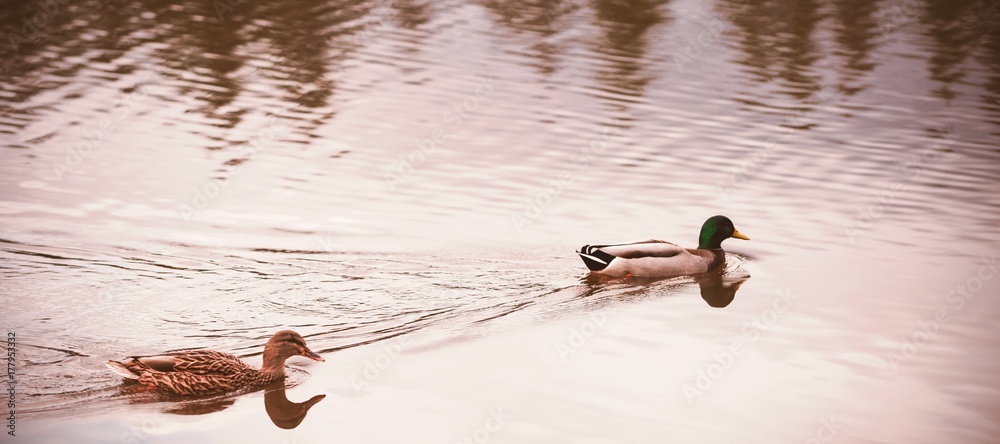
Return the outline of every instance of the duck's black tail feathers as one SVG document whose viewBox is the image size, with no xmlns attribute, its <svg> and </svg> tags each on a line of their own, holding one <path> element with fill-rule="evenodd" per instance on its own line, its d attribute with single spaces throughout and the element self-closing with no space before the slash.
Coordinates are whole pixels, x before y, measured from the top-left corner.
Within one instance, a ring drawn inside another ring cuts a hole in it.
<svg viewBox="0 0 1000 444">
<path fill-rule="evenodd" d="M 600 250 L 597 246 L 586 245 L 581 247 L 578 253 L 590 271 L 600 271 L 606 268 L 615 257 L 615 256 Z"/>
</svg>

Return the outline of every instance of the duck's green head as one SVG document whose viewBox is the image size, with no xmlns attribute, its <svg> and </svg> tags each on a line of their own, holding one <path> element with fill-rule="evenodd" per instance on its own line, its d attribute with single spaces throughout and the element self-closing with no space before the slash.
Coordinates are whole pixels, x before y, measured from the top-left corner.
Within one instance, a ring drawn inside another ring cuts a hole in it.
<svg viewBox="0 0 1000 444">
<path fill-rule="evenodd" d="M 701 229 L 699 240 L 699 249 L 720 249 L 722 241 L 731 237 L 741 239 L 748 240 L 750 238 L 736 230 L 731 220 L 725 216 L 717 215 L 706 220 Z"/>
</svg>

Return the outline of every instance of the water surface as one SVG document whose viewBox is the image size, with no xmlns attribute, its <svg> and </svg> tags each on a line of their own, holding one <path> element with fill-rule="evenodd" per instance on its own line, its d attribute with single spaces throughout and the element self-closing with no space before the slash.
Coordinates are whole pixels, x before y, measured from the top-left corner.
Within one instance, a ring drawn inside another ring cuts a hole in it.
<svg viewBox="0 0 1000 444">
<path fill-rule="evenodd" d="M 28 442 L 196 442 L 458 441 L 468 437 L 499 442 L 828 442 L 997 442 L 1000 438 L 1000 342 L 992 330 L 1000 310 L 996 259 L 1000 249 L 1000 9 L 990 1 L 786 1 L 298 2 L 82 2 L 43 6 L 37 2 L 8 5 L 0 13 L 6 39 L 0 47 L 0 190 L 3 327 L 16 334 L 17 436 Z M 131 392 L 102 362 L 124 356 L 194 347 L 226 350 L 255 363 L 269 335 L 286 327 L 300 332 L 327 363 L 292 359 L 291 387 L 205 400 L 167 401 Z M 727 270 L 703 278 L 594 282 L 572 250 L 587 243 L 659 238 L 694 247 L 701 222 L 715 214 L 727 214 L 752 241 L 729 240 Z"/>
</svg>

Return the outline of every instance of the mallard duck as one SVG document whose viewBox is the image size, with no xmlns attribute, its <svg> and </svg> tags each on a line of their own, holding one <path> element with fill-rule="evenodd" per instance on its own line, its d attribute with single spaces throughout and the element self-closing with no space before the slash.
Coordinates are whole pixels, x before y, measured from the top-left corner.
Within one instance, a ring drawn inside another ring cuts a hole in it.
<svg viewBox="0 0 1000 444">
<path fill-rule="evenodd" d="M 303 338 L 295 331 L 285 330 L 276 333 L 264 347 L 262 368 L 258 371 L 231 354 L 209 350 L 190 350 L 151 356 L 132 356 L 119 361 L 109 360 L 106 365 L 114 372 L 126 378 L 134 379 L 146 387 L 180 395 L 207 395 L 259 387 L 283 380 L 285 376 L 284 363 L 291 356 L 301 356 L 322 362 L 326 361 L 307 347 Z"/>
<path fill-rule="evenodd" d="M 707 219 L 701 229 L 698 249 L 685 249 L 675 244 L 659 240 L 648 240 L 639 242 L 605 245 L 585 245 L 577 252 L 583 260 L 592 273 L 613 277 L 670 277 L 703 273 L 722 265 L 725 261 L 725 254 L 721 247 L 721 242 L 731 237 L 747 240 L 750 238 L 736 230 L 731 220 L 724 216 L 719 215 Z"/>
</svg>

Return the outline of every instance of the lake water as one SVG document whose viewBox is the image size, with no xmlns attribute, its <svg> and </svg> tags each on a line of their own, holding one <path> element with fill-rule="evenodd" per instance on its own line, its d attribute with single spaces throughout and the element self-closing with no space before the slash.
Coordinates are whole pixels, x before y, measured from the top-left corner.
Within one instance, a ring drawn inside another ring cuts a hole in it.
<svg viewBox="0 0 1000 444">
<path fill-rule="evenodd" d="M 1000 443 L 999 255 L 1000 247 L 1000 7 L 992 1 L 497 1 L 263 2 L 46 0 L 5 5 L 0 12 L 4 38 L 0 50 L 0 258 L 0 325 L 13 337 L 17 441 L 46 443 L 319 442 L 677 442 Z M 204 400 L 168 400 L 137 392 L 104 367 L 105 360 L 197 346 L 232 352 L 258 365 L 265 340 L 280 329 L 296 329 L 327 362 L 290 358 L 290 387 Z M 658 238 L 694 248 L 702 221 L 715 214 L 726 214 L 752 241 L 728 240 L 726 270 L 698 279 L 593 281 L 573 250 L 584 244 Z"/>
</svg>

